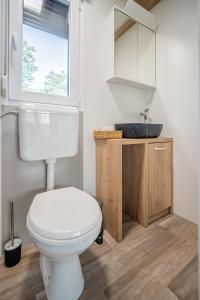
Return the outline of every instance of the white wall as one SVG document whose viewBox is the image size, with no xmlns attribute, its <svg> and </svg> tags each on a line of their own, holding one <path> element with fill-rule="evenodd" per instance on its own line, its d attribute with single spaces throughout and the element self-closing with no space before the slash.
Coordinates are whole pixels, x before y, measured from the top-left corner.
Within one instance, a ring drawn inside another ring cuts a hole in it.
<svg viewBox="0 0 200 300">
<path fill-rule="evenodd" d="M 138 80 L 141 82 L 148 84 L 152 86 L 155 86 L 155 78 L 156 52 L 156 37 L 155 33 L 144 26 L 140 24 L 138 24 Z"/>
<path fill-rule="evenodd" d="M 14 208 L 15 212 L 15 234 L 22 239 L 23 244 L 26 244 L 30 242 L 30 237 L 26 228 L 26 216 L 30 205 L 34 197 L 38 192 L 45 191 L 46 187 L 46 176 L 45 172 L 46 168 L 44 162 L 25 162 L 19 159 L 18 140 L 18 126 L 17 117 L 13 115 L 10 115 L 0 120 L 0 204 L 0 255 L 1 251 L 2 242 L 5 243 L 9 237 L 10 233 L 9 206 L 9 200 L 13 200 L 15 204 Z M 59 159 L 56 164 L 55 175 L 55 186 L 58 187 L 74 186 L 83 189 L 83 153 L 82 149 L 83 143 L 83 114 L 80 112 L 79 145 L 79 152 L 75 157 L 63 159 Z M 0 80 L 3 73 L 3 69 L 4 63 L 3 54 L 5 46 L 5 30 L 3 30 L 5 25 L 5 9 L 7 0 L 1 0 L 0 3 Z M 13 109 L 13 107 L 7 106 L 2 106 L 2 111 L 5 112 Z M 1 91 L 0 93 L 0 100 L 1 98 Z"/>
<path fill-rule="evenodd" d="M 197 195 L 198 185 L 197 181 L 198 163 L 198 92 L 198 61 L 197 8 L 195 0 L 164 0 L 153 9 L 159 19 L 160 25 L 157 36 L 157 84 L 158 88 L 154 97 L 152 108 L 152 116 L 155 122 L 164 123 L 163 135 L 174 137 L 174 207 L 175 213 L 197 223 Z M 123 6 L 126 1 L 100 0 L 91 0 L 84 3 L 83 18 L 83 45 L 82 99 L 84 113 L 84 189 L 89 192 L 95 194 L 95 144 L 92 135 L 93 130 L 101 127 L 101 125 L 124 121 L 128 122 L 137 120 L 138 114 L 148 104 L 144 102 L 145 96 L 142 92 L 115 84 L 109 85 L 105 82 L 105 63 L 106 54 L 104 50 L 105 34 L 103 24 L 106 14 L 114 3 Z"/>
<path fill-rule="evenodd" d="M 9 237 L 10 230 L 9 215 L 9 200 L 14 200 L 15 218 L 15 230 L 16 236 L 18 236 L 22 239 L 23 245 L 28 244 L 31 240 L 26 228 L 26 216 L 33 199 L 37 193 L 46 191 L 46 167 L 44 161 L 27 162 L 20 160 L 19 156 L 18 137 L 18 124 L 17 117 L 13 115 L 10 115 L 2 119 L 2 160 L 1 164 L 2 172 L 2 189 L 1 193 L 2 197 L 2 239 L 4 243 Z M 79 145 L 79 152 L 75 157 L 59 159 L 57 161 L 55 169 L 55 184 L 56 188 L 60 188 L 70 186 L 72 186 L 83 189 L 83 169 L 82 164 L 83 160 L 82 149 L 83 123 L 82 114 L 80 114 Z M 13 110 L 13 107 L 5 106 L 3 112 Z"/>
<path fill-rule="evenodd" d="M 2 243 L 2 165 L 1 161 L 2 155 L 2 131 L 1 120 L 0 122 L 0 256 L 2 253 L 1 245 Z M 4 2 L 2 2 L 0 8 L 0 37 L 4 36 L 3 35 L 4 23 L 3 13 L 4 9 Z M 0 43 L 0 77 L 2 76 L 4 72 L 4 68 L 3 53 L 4 52 L 3 43 Z M 0 113 L 1 115 L 2 108 L 0 104 Z M 2 98 L 0 92 L 0 102 Z M 1 89 L 1 80 L 0 82 L 0 91 Z"/>
<path fill-rule="evenodd" d="M 83 36 L 82 51 L 83 55 L 82 90 L 82 102 L 85 109 L 84 115 L 87 119 L 85 123 L 84 134 L 84 156 L 85 168 L 84 172 L 85 184 L 85 189 L 95 195 L 95 149 L 92 134 L 93 129 L 107 123 L 111 123 L 122 120 L 134 120 L 137 111 L 143 110 L 144 103 L 140 101 L 144 96 L 144 92 L 135 91 L 135 100 L 133 97 L 133 89 L 112 85 L 109 86 L 105 81 L 105 69 L 103 65 L 105 56 L 103 52 L 105 33 L 102 26 L 105 19 L 105 15 L 114 3 L 112 0 L 95 0 L 89 1 L 84 1 L 83 20 L 82 24 Z M 35 194 L 45 190 L 45 167 L 43 162 L 27 163 L 20 160 L 18 152 L 18 134 L 16 117 L 10 116 L 3 119 L 2 134 L 2 161 L 0 161 L 2 172 L 2 214 L 0 214 L 0 224 L 2 223 L 3 242 L 7 240 L 9 236 L 9 220 L 8 203 L 10 198 L 15 201 L 15 222 L 16 235 L 20 236 L 25 244 L 30 243 L 30 238 L 27 232 L 25 224 L 27 211 Z M 79 153 L 76 157 L 67 159 L 59 160 L 56 166 L 56 186 L 61 187 L 70 185 L 82 188 L 83 174 L 82 165 L 83 161 L 82 152 L 83 140 L 82 119 L 81 117 L 80 128 Z M 4 107 L 7 112 L 12 107 Z M 117 1 L 116 3 L 124 3 L 126 1 Z"/>
<path fill-rule="evenodd" d="M 198 126 L 199 114 L 198 73 L 198 29 L 197 0 L 163 0 L 153 10 L 159 19 L 160 25 L 157 35 L 157 91 L 155 95 L 152 107 L 152 116 L 155 121 L 165 123 L 163 133 L 167 136 L 172 136 L 174 139 L 174 209 L 175 213 L 197 223 L 198 199 L 198 148 L 199 130 Z"/>
<path fill-rule="evenodd" d="M 82 48 L 82 81 L 81 86 L 82 104 L 84 111 L 84 189 L 90 193 L 95 194 L 95 143 L 93 137 L 93 130 L 97 129 L 106 124 L 113 124 L 117 122 L 130 121 L 136 121 L 139 113 L 145 108 L 145 93 L 130 87 L 114 84 L 108 84 L 106 81 L 106 54 L 105 47 L 106 33 L 104 29 L 104 24 L 106 15 L 114 4 L 124 7 L 126 0 L 117 1 L 111 0 L 91 0 L 89 1 L 84 1 L 82 18 L 82 35 L 83 39 Z"/>
<path fill-rule="evenodd" d="M 137 42 L 138 38 L 138 34 L 137 23 L 135 23 L 132 27 L 127 30 L 124 34 L 115 41 L 115 74 L 125 78 L 131 79 L 137 81 L 138 77 L 138 44 Z M 116 12 L 116 19 L 118 15 Z"/>
<path fill-rule="evenodd" d="M 158 89 L 154 98 L 152 109 L 152 115 L 155 121 L 164 123 L 164 135 L 174 136 L 175 146 L 174 152 L 175 170 L 174 177 L 175 213 L 197 222 L 197 170 L 198 110 L 198 84 L 197 21 L 195 0 L 163 0 L 154 10 L 160 19 L 161 25 L 158 32 L 157 67 L 157 79 Z M 148 101 L 144 92 L 128 87 L 106 83 L 105 61 L 106 55 L 104 47 L 105 41 L 105 34 L 103 24 L 106 14 L 114 4 L 121 6 L 125 5 L 125 0 L 88 0 L 84 2 L 82 17 L 82 79 L 81 83 L 82 97 L 82 104 L 84 112 L 84 189 L 95 195 L 95 144 L 92 135 L 93 130 L 99 128 L 103 125 L 123 121 L 137 121 L 139 112 L 144 109 Z M 19 201 L 19 215 L 22 219 L 17 226 L 17 233 L 22 234 L 28 242 L 28 238 L 25 232 L 25 215 L 33 195 L 37 190 L 44 187 L 44 165 L 37 163 L 29 167 L 18 160 L 17 147 L 17 127 L 14 119 L 5 119 L 3 128 L 4 148 L 3 160 L 4 164 L 3 172 L 4 188 L 4 217 L 6 212 L 6 201 L 11 197 L 16 197 L 16 183 L 17 185 L 17 197 Z M 71 162 L 60 161 L 57 169 L 58 185 L 66 186 L 70 183 L 81 187 L 82 175 L 82 158 L 80 152 L 79 157 Z M 26 183 L 20 190 L 19 180 L 24 178 L 26 173 Z M 4 222 L 4 238 L 7 238 L 7 220 Z M 40 174 L 35 176 L 32 182 L 33 166 Z M 69 178 L 70 172 L 68 166 L 73 170 L 73 176 Z M 6 167 L 6 161 L 12 162 L 12 166 Z M 26 202 L 27 194 L 30 199 Z"/>
</svg>

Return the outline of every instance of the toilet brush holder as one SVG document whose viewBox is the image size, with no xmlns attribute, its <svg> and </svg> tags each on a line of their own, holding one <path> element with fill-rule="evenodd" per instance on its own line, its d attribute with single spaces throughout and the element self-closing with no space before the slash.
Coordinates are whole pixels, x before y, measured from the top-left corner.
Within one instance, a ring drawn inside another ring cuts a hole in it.
<svg viewBox="0 0 200 300">
<path fill-rule="evenodd" d="M 19 262 L 21 259 L 21 240 L 17 238 L 15 238 L 13 242 L 13 244 L 11 240 L 7 242 L 5 246 L 4 247 L 4 254 L 5 266 L 9 268 L 10 267 L 12 267 L 19 263 Z"/>
<path fill-rule="evenodd" d="M 18 238 L 14 238 L 14 206 L 12 200 L 10 203 L 10 218 L 11 236 L 10 241 L 7 242 L 4 247 L 4 258 L 6 267 L 12 267 L 19 263 L 19 262 L 21 259 L 21 245 L 22 243 L 20 239 Z"/>
</svg>

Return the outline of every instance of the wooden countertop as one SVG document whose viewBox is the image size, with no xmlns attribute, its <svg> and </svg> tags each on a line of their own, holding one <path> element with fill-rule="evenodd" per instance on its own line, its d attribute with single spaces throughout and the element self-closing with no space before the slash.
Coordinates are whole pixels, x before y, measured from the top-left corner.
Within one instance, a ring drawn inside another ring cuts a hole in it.
<svg viewBox="0 0 200 300">
<path fill-rule="evenodd" d="M 172 142 L 173 140 L 173 138 L 161 137 L 157 137 L 159 138 L 155 138 L 133 139 L 125 139 L 127 138 L 119 139 L 96 139 L 96 142 L 99 143 L 99 142 L 102 143 L 110 144 L 123 145 L 140 144 L 160 143 L 168 142 Z"/>
</svg>

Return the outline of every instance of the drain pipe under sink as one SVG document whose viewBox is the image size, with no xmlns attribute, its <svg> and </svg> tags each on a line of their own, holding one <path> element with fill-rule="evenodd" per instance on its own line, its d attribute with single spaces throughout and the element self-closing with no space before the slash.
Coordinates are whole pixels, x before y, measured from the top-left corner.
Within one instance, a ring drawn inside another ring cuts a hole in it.
<svg viewBox="0 0 200 300">
<path fill-rule="evenodd" d="M 46 166 L 47 164 L 46 175 L 46 187 L 47 191 L 54 190 L 55 184 L 55 179 L 54 181 L 55 173 L 55 168 L 56 160 L 55 158 L 51 158 L 46 160 L 45 159 Z"/>
</svg>

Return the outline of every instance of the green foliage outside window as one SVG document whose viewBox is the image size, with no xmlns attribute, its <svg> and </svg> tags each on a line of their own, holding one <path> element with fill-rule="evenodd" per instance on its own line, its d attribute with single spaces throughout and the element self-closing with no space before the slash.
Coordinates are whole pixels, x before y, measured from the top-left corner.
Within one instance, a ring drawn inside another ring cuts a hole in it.
<svg viewBox="0 0 200 300">
<path fill-rule="evenodd" d="M 31 86 L 34 80 L 34 75 L 38 68 L 35 64 L 36 61 L 35 56 L 36 51 L 34 47 L 31 46 L 27 43 L 29 42 L 25 40 L 23 43 L 23 48 L 22 67 L 22 75 L 23 73 L 22 80 L 22 84 L 23 90 L 28 91 L 32 90 L 31 89 Z"/>
<path fill-rule="evenodd" d="M 32 85 L 33 85 L 36 74 L 39 69 L 39 68 L 36 64 L 36 49 L 32 46 L 29 45 L 27 40 L 24 40 L 23 45 L 22 69 L 22 89 L 27 92 L 36 91 L 34 90 L 36 89 L 32 90 Z M 63 71 L 59 73 L 58 73 L 54 71 L 50 71 L 45 77 L 44 84 L 43 88 L 37 91 L 41 93 L 52 95 L 66 96 L 68 93 L 68 78 L 67 74 Z"/>
</svg>

